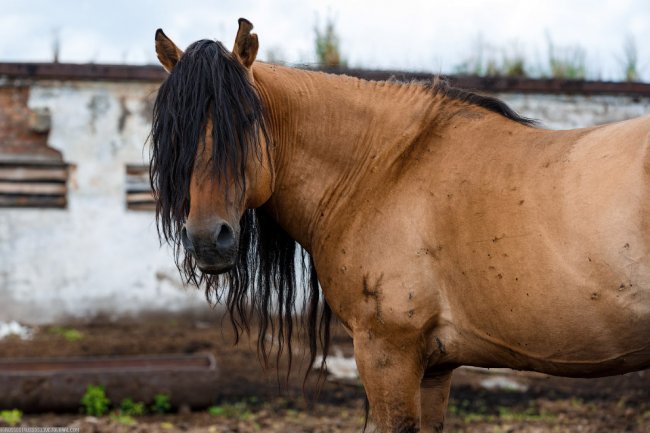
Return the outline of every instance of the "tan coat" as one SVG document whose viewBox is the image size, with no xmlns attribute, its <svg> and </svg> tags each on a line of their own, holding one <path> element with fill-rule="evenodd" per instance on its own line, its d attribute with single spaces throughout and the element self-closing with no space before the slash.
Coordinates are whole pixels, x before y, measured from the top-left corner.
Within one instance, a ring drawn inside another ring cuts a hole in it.
<svg viewBox="0 0 650 433">
<path fill-rule="evenodd" d="M 650 117 L 587 129 L 555 131 L 525 126 L 485 108 L 455 99 L 418 84 L 372 82 L 254 62 L 258 39 L 240 27 L 234 52 L 250 72 L 250 80 L 261 96 L 273 142 L 271 167 L 260 168 L 265 183 L 249 189 L 285 231 L 312 254 L 327 303 L 353 336 L 358 367 L 380 432 L 442 431 L 452 369 L 461 365 L 523 369 L 559 375 L 585 377 L 624 373 L 650 367 L 650 154 Z M 189 219 L 199 214 L 199 204 L 192 202 Z M 220 201 L 209 212 L 225 212 Z M 194 195 L 205 189 L 196 183 Z"/>
</svg>

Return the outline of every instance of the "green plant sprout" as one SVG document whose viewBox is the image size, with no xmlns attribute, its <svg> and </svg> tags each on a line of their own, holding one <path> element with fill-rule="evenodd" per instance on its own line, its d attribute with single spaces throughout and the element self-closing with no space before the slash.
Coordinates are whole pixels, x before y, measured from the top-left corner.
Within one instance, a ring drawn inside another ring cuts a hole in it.
<svg viewBox="0 0 650 433">
<path fill-rule="evenodd" d="M 146 412 L 146 407 L 144 402 L 136 402 L 130 398 L 126 398 L 121 402 L 119 411 L 121 415 L 130 416 L 143 416 Z"/>
<path fill-rule="evenodd" d="M 13 427 L 21 423 L 23 413 L 17 409 L 7 410 L 0 411 L 0 420 L 11 427 Z"/>
<path fill-rule="evenodd" d="M 136 425 L 138 423 L 137 422 L 132 416 L 119 413 L 118 413 L 111 415 L 111 419 L 112 419 L 119 423 L 123 425 L 130 426 Z"/>
<path fill-rule="evenodd" d="M 111 401 L 106 397 L 104 387 L 100 385 L 88 385 L 86 391 L 81 400 L 81 404 L 83 407 L 85 413 L 91 416 L 104 416 L 108 411 Z"/>
<path fill-rule="evenodd" d="M 340 51 L 340 41 L 335 26 L 335 22 L 333 18 L 327 17 L 323 31 L 318 24 L 314 27 L 315 35 L 315 45 L 318 64 L 329 67 L 336 67 L 345 66 L 345 62 L 342 58 Z"/>
<path fill-rule="evenodd" d="M 229 418 L 243 420 L 248 420 L 252 418 L 253 414 L 248 405 L 245 401 L 234 403 L 227 403 L 227 404 L 211 406 L 208 410 L 208 413 L 214 416 L 224 417 Z"/>
<path fill-rule="evenodd" d="M 171 408 L 170 398 L 167 394 L 159 393 L 154 396 L 153 402 L 151 406 L 151 412 L 158 414 L 162 414 L 170 412 Z"/>
<path fill-rule="evenodd" d="M 83 334 L 79 331 L 73 328 L 67 328 L 60 326 L 54 326 L 49 328 L 49 332 L 61 336 L 66 340 L 70 342 L 75 342 L 83 339 Z"/>
</svg>

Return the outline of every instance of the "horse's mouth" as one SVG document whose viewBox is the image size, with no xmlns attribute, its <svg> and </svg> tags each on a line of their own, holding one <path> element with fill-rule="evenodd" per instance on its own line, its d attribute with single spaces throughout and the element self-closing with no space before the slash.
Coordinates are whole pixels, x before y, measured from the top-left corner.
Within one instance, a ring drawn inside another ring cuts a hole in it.
<svg viewBox="0 0 650 433">
<path fill-rule="evenodd" d="M 213 264 L 197 263 L 197 266 L 202 273 L 212 275 L 218 275 L 227 272 L 233 268 L 235 262 L 230 262 L 228 263 Z"/>
</svg>

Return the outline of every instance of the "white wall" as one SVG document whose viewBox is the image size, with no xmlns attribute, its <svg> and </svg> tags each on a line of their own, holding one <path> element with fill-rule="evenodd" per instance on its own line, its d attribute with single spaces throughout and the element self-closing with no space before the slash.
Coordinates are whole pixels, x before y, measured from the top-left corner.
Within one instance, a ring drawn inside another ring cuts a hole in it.
<svg viewBox="0 0 650 433">
<path fill-rule="evenodd" d="M 69 183 L 68 208 L 63 210 L 31 209 L 0 209 L 0 321 L 16 319 L 28 323 L 49 322 L 63 316 L 80 316 L 106 311 L 116 315 L 150 309 L 174 310 L 205 306 L 203 294 L 196 289 L 183 287 L 168 247 L 159 247 L 152 213 L 126 210 L 125 193 L 125 164 L 146 164 L 149 152 L 144 144 L 149 131 L 151 105 L 158 83 L 56 82 L 41 81 L 32 86 L 29 104 L 31 108 L 48 107 L 53 116 L 49 145 L 61 151 L 66 162 L 77 165 Z M 521 114 L 541 120 L 545 127 L 563 129 L 610 122 L 650 113 L 650 98 L 635 99 L 631 97 L 498 94 Z"/>
<path fill-rule="evenodd" d="M 147 309 L 164 309 L 175 310 L 205 305 L 204 296 L 195 289 L 183 287 L 168 247 L 159 247 L 152 213 L 126 210 L 125 193 L 125 164 L 146 164 L 148 151 L 144 144 L 150 128 L 149 118 L 157 84 L 129 83 L 42 83 L 32 86 L 29 103 L 30 108 L 48 107 L 52 115 L 52 126 L 49 138 L 50 146 L 61 151 L 66 162 L 77 165 L 70 178 L 67 209 L 0 209 L 0 321 L 15 319 L 30 323 L 49 322 L 63 316 L 81 316 L 102 311 L 117 315 Z"/>
<path fill-rule="evenodd" d="M 650 97 L 616 96 L 605 96 L 601 95 L 595 96 L 567 95 L 514 94 L 510 93 L 495 95 L 507 103 L 520 114 L 541 121 L 541 127 L 552 129 L 564 129 L 579 128 L 614 122 L 650 114 Z"/>
</svg>

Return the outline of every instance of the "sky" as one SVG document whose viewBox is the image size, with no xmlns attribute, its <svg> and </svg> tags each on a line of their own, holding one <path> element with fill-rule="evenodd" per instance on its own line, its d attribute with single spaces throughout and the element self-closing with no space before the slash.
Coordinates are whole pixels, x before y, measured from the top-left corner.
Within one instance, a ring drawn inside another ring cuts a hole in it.
<svg viewBox="0 0 650 433">
<path fill-rule="evenodd" d="M 353 67 L 451 73 L 464 61 L 481 53 L 499 60 L 505 55 L 522 54 L 528 69 L 540 74 L 547 69 L 549 40 L 557 53 L 572 53 L 578 45 L 585 52 L 588 78 L 620 80 L 623 75 L 624 47 L 627 39 L 636 41 L 639 73 L 643 80 L 650 81 L 650 0 L 489 0 L 445 0 L 347 0 L 343 1 L 323 0 L 117 0 L 105 1 L 61 0 L 0 0 L 0 61 L 52 61 L 54 40 L 59 40 L 59 62 L 143 64 L 157 63 L 154 50 L 154 32 L 159 27 L 182 48 L 199 39 L 218 39 L 230 48 L 236 32 L 238 17 L 245 17 L 253 23 L 260 40 L 260 60 L 273 57 L 295 65 L 315 63 L 314 26 L 330 18 L 335 22 L 343 58 Z"/>
</svg>

